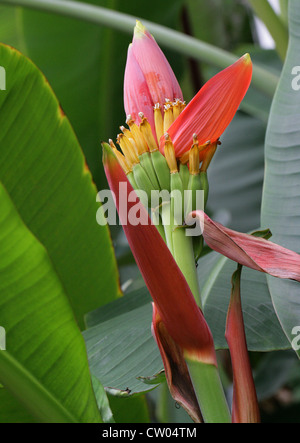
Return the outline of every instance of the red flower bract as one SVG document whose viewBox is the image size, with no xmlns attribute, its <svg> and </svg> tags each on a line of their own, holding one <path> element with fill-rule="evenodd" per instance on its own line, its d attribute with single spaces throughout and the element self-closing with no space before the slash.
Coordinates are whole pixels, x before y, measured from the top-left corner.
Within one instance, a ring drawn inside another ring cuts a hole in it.
<svg viewBox="0 0 300 443">
<path fill-rule="evenodd" d="M 258 271 L 266 273 L 279 278 L 296 280 L 300 282 L 300 255 L 295 252 L 262 238 L 238 232 L 225 227 L 209 218 L 203 211 L 196 211 L 190 214 L 190 218 L 199 218 L 204 227 L 203 234 L 204 239 L 209 247 L 238 263 Z"/>
<path fill-rule="evenodd" d="M 157 229 L 152 223 L 145 208 L 140 202 L 140 211 L 144 213 L 141 219 L 148 220 L 147 224 L 132 226 L 120 209 L 119 201 L 127 200 L 127 214 L 139 200 L 137 196 L 135 201 L 128 195 L 134 192 L 116 158 L 108 145 L 103 143 L 103 162 L 109 185 L 115 196 L 116 204 L 124 231 L 127 237 L 129 245 L 137 263 L 160 316 L 171 337 L 190 358 L 212 364 L 216 364 L 214 345 L 211 333 L 202 312 L 197 305 L 188 284 Z M 120 195 L 120 183 L 126 183 L 127 194 Z"/>
<path fill-rule="evenodd" d="M 184 153 L 190 149 L 193 136 L 193 134 L 197 134 L 199 144 L 202 145 L 209 141 L 212 143 L 216 142 L 223 133 L 232 120 L 249 87 L 252 76 L 252 64 L 249 54 L 246 54 L 236 62 L 213 77 L 204 85 L 171 126 L 168 131 L 175 147 L 176 156 L 181 157 Z M 164 141 L 162 138 L 160 149 L 163 153 Z"/>
</svg>

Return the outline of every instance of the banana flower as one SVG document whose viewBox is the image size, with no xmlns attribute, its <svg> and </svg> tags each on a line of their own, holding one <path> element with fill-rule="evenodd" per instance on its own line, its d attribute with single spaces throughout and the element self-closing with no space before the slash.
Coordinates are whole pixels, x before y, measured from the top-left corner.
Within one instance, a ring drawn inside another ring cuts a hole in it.
<svg viewBox="0 0 300 443">
<path fill-rule="evenodd" d="M 121 222 L 137 264 L 153 299 L 153 312 L 152 331 L 161 354 L 170 391 L 175 399 L 186 409 L 194 421 L 228 420 L 225 410 L 217 414 L 203 413 L 201 395 L 219 395 L 215 403 L 222 403 L 222 398 L 204 379 L 194 378 L 194 362 L 205 367 L 204 374 L 217 374 L 211 370 L 217 369 L 216 355 L 212 336 L 201 309 L 196 302 L 194 293 L 180 264 L 188 263 L 189 257 L 179 257 L 172 243 L 176 235 L 184 243 L 180 235 L 186 229 L 163 226 L 161 230 L 151 222 L 146 204 L 142 204 L 135 192 L 142 189 L 149 196 L 152 191 L 171 190 L 175 188 L 181 191 L 195 184 L 207 190 L 206 170 L 218 146 L 220 137 L 232 120 L 250 85 L 252 74 L 252 64 L 249 54 L 245 55 L 209 80 L 186 106 L 178 82 L 166 58 L 152 36 L 141 23 L 137 22 L 132 43 L 129 47 L 124 82 L 124 104 L 128 128 L 121 126 L 121 132 L 117 138 L 118 149 L 113 141 L 103 144 L 103 163 L 109 185 L 114 194 Z M 197 210 L 188 215 L 187 222 L 199 220 L 204 227 L 202 235 L 208 246 L 244 266 L 282 278 L 288 278 L 300 281 L 300 255 L 260 238 L 235 232 L 212 221 L 202 210 Z M 244 367 L 238 364 L 239 352 L 245 356 L 247 351 L 244 339 L 240 342 L 233 340 L 234 330 L 242 331 L 241 310 L 235 310 L 234 303 L 229 311 L 227 337 L 235 368 L 242 367 L 250 404 L 244 416 L 241 411 L 243 399 L 242 385 L 236 386 L 239 379 L 235 373 L 235 393 L 233 409 L 233 421 L 258 421 L 257 404 L 254 386 L 250 379 L 250 366 L 247 358 L 243 358 Z M 129 223 L 127 214 L 138 210 L 143 223 Z M 121 207 L 125 200 L 126 204 L 125 214 Z M 202 384 L 199 396 L 198 382 Z"/>
</svg>

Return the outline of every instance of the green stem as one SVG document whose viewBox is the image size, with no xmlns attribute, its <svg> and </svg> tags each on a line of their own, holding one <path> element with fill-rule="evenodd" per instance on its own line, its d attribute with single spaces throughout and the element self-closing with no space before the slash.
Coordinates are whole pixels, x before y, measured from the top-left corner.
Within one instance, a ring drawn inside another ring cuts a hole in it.
<svg viewBox="0 0 300 443">
<path fill-rule="evenodd" d="M 174 223 L 173 217 L 171 213 L 171 204 L 169 203 L 164 202 L 162 205 L 161 210 L 161 216 L 163 227 L 164 225 L 166 243 L 172 255 L 174 255 L 173 244 L 172 234 Z"/>
<path fill-rule="evenodd" d="M 166 243 L 166 239 L 164 227 L 162 223 L 162 221 L 160 215 L 157 211 L 153 210 L 152 213 L 152 220 L 154 224 L 159 232 L 165 243 Z"/>
<path fill-rule="evenodd" d="M 217 367 L 213 364 L 201 363 L 189 359 L 189 355 L 185 355 L 185 359 L 187 363 L 190 375 L 199 404 L 200 409 L 206 423 L 217 423 L 215 422 L 225 423 L 230 421 L 230 416 L 224 394 Z M 186 229 L 181 226 L 180 220 L 183 214 L 184 200 L 182 196 L 183 192 L 182 180 L 178 172 L 171 175 L 171 188 L 172 192 L 171 211 L 171 216 L 174 220 L 172 232 L 172 237 L 173 255 L 177 264 L 184 276 L 195 298 L 197 304 L 201 309 L 201 302 L 200 291 L 194 255 L 193 242 L 193 236 L 186 236 Z M 180 193 L 175 193 L 176 189 Z"/>
<path fill-rule="evenodd" d="M 248 0 L 254 12 L 263 22 L 266 26 L 274 40 L 276 45 L 276 49 L 280 57 L 284 62 L 286 56 L 288 45 L 289 38 L 288 31 L 286 27 L 280 17 L 276 14 L 274 10 L 270 4 L 267 0 Z"/>
<path fill-rule="evenodd" d="M 194 388 L 205 423 L 229 423 L 231 419 L 217 367 L 211 364 L 202 363 L 192 360 L 185 356 L 186 361 Z M 187 282 L 192 292 L 199 307 L 201 308 L 201 301 L 200 292 L 194 256 L 193 241 L 193 237 L 186 235 L 185 229 L 179 226 L 174 226 L 172 235 L 173 245 L 173 255 Z"/>
<path fill-rule="evenodd" d="M 71 17 L 92 23 L 113 28 L 131 34 L 137 18 L 133 16 L 101 7 L 75 1 L 51 0 L 0 0 L 0 4 L 4 4 L 12 6 L 19 6 Z M 238 57 L 226 51 L 182 33 L 154 23 L 146 20 L 141 19 L 143 23 L 155 36 L 158 42 L 175 51 L 198 60 L 211 64 L 222 69 L 230 65 L 236 61 Z M 253 78 L 252 83 L 258 90 L 271 97 L 273 96 L 277 86 L 278 80 L 277 76 L 258 66 L 254 65 L 253 70 Z"/>
<path fill-rule="evenodd" d="M 201 303 L 200 290 L 199 286 L 197 273 L 194 256 L 193 243 L 193 237 L 188 237 L 185 233 L 185 229 L 181 227 L 178 227 L 173 230 L 173 254 L 176 262 L 188 283 L 190 288 L 199 307 L 202 308 Z"/>
<path fill-rule="evenodd" d="M 159 400 L 157 403 L 157 409 L 156 414 L 158 418 L 161 423 L 170 423 L 172 419 L 170 416 L 168 405 L 168 401 L 170 394 L 169 392 L 167 383 L 166 382 L 161 384 L 158 388 L 158 392 Z"/>
<path fill-rule="evenodd" d="M 215 365 L 196 362 L 186 358 L 186 360 L 192 381 L 194 388 L 205 423 L 231 423 L 231 419 L 229 409 L 226 400 L 218 371 Z"/>
</svg>

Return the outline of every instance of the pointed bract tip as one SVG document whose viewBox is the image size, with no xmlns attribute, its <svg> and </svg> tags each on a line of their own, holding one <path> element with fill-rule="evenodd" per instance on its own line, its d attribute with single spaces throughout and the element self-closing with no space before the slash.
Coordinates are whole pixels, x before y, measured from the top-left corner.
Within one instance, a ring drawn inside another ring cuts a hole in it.
<svg viewBox="0 0 300 443">
<path fill-rule="evenodd" d="M 103 141 L 102 143 L 101 141 L 101 145 L 103 149 L 103 150 L 107 151 L 109 150 L 110 152 L 111 148 L 109 144 L 109 143 Z M 111 140 L 108 141 L 111 142 Z"/>
<path fill-rule="evenodd" d="M 132 44 L 131 42 L 128 46 L 127 55 L 127 57 L 129 57 L 131 53 L 132 49 Z"/>
<path fill-rule="evenodd" d="M 117 160 L 110 145 L 108 143 L 104 142 L 102 142 L 101 145 L 103 149 L 103 164 L 107 164 L 108 162 L 109 161 L 113 159 L 117 161 Z"/>
<path fill-rule="evenodd" d="M 134 29 L 134 37 L 139 38 L 141 38 L 145 36 L 146 32 L 147 31 L 145 26 L 138 20 L 136 20 L 136 25 Z"/>
<path fill-rule="evenodd" d="M 244 63 L 248 65 L 248 64 L 252 64 L 252 62 L 251 57 L 249 53 L 244 54 L 241 58 L 244 62 Z"/>
</svg>

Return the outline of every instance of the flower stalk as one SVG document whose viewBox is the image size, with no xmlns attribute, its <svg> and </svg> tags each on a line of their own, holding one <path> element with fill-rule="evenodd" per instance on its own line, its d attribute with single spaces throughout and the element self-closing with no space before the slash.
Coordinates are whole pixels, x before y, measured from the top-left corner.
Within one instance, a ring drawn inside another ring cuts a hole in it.
<svg viewBox="0 0 300 443">
<path fill-rule="evenodd" d="M 186 380 L 191 379 L 191 385 L 186 386 L 193 386 L 196 397 L 199 402 L 198 394 L 205 392 L 205 386 L 209 386 L 209 392 L 213 392 L 216 403 L 206 397 L 204 406 L 207 422 L 213 417 L 216 421 L 225 421 L 225 417 L 229 417 L 228 406 L 224 400 L 224 393 L 217 374 L 217 363 L 212 335 L 201 310 L 197 304 L 187 280 L 179 268 L 169 249 L 165 244 L 162 236 L 152 223 L 144 206 L 139 207 L 144 219 L 148 217 L 148 222 L 144 225 L 133 226 L 124 219 L 125 214 L 120 211 L 120 201 L 128 200 L 128 213 L 136 203 L 129 196 L 133 190 L 128 181 L 126 176 L 110 146 L 103 142 L 103 162 L 107 178 L 111 189 L 115 193 L 117 207 L 122 224 L 130 246 L 154 302 L 155 308 L 155 317 L 159 313 L 159 320 L 164 326 L 157 331 L 156 324 L 153 322 L 153 329 L 156 340 L 159 344 L 169 383 L 177 373 L 178 367 L 169 364 L 171 358 L 176 360 L 181 355 L 187 365 L 184 372 Z M 182 402 L 190 415 L 195 417 L 195 404 L 188 406 L 188 402 Z M 195 270 L 194 253 L 191 249 L 187 259 L 191 258 L 191 264 L 190 270 Z M 126 194 L 120 195 L 120 183 L 127 183 Z M 190 387 L 183 394 L 185 398 L 189 397 Z M 177 389 L 173 382 L 170 391 L 174 393 Z M 178 232 L 184 233 L 184 229 L 180 228 Z M 161 272 L 166 269 L 162 279 Z M 206 385 L 202 385 L 204 379 Z M 165 327 L 167 332 L 163 333 Z M 165 355 L 169 356 L 167 361 Z"/>
<path fill-rule="evenodd" d="M 189 356 L 185 356 L 185 358 L 193 384 L 203 418 L 204 422 L 209 424 L 216 423 L 231 423 L 231 418 L 230 414 L 217 367 L 214 365 L 202 363 L 189 358 Z"/>
</svg>

